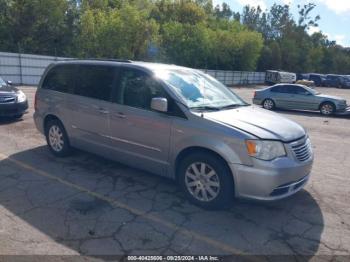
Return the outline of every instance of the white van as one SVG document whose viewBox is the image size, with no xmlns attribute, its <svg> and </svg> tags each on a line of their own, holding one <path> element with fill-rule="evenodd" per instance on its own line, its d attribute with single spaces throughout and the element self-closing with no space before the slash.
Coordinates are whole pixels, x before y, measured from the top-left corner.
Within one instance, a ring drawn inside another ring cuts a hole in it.
<svg viewBox="0 0 350 262">
<path fill-rule="evenodd" d="M 267 70 L 266 73 L 265 78 L 265 82 L 268 84 L 287 83 L 295 83 L 296 81 L 296 74 L 294 73 L 280 71 L 274 70 Z"/>
</svg>

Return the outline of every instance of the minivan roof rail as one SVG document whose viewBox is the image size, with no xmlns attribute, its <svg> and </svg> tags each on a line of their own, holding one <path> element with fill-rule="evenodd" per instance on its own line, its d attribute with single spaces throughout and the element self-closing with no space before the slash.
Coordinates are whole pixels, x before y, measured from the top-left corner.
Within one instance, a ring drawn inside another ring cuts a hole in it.
<svg viewBox="0 0 350 262">
<path fill-rule="evenodd" d="M 74 60 L 81 61 L 85 61 L 83 60 L 89 61 L 93 60 L 94 61 L 106 61 L 119 62 L 130 63 L 134 62 L 132 60 L 124 59 L 118 59 L 102 58 L 85 58 L 81 59 L 77 58 L 66 58 L 68 59 L 64 59 L 64 61 L 76 61 Z"/>
</svg>

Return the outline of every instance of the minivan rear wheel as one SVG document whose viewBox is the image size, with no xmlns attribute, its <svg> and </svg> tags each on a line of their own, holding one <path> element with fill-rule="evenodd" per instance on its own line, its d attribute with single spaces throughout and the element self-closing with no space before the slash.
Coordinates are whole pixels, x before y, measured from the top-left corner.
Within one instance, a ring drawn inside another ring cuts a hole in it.
<svg viewBox="0 0 350 262">
<path fill-rule="evenodd" d="M 229 207 L 234 197 L 234 185 L 231 172 L 223 160 L 213 154 L 202 152 L 195 152 L 186 157 L 180 164 L 178 176 L 180 185 L 187 198 L 193 203 L 207 209 L 220 209 Z"/>
<path fill-rule="evenodd" d="M 70 154 L 71 150 L 70 144 L 69 141 L 67 134 L 63 125 L 59 120 L 55 119 L 54 119 L 52 120 L 51 120 L 46 124 L 45 131 L 46 140 L 50 150 L 54 155 L 60 157 L 64 157 Z"/>
</svg>

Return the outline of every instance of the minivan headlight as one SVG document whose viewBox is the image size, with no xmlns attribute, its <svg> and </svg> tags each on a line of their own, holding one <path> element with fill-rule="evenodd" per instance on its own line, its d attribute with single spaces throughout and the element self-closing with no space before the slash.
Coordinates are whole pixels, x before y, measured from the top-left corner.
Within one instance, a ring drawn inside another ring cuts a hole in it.
<svg viewBox="0 0 350 262">
<path fill-rule="evenodd" d="M 276 159 L 276 158 L 285 156 L 286 154 L 285 148 L 282 142 L 278 141 L 262 140 L 246 140 L 246 145 L 248 153 L 251 157 L 255 157 L 255 158 L 263 160 L 271 160 Z"/>
<path fill-rule="evenodd" d="M 18 91 L 17 94 L 17 101 L 18 103 L 22 103 L 22 102 L 26 101 L 26 96 L 22 91 Z"/>
</svg>

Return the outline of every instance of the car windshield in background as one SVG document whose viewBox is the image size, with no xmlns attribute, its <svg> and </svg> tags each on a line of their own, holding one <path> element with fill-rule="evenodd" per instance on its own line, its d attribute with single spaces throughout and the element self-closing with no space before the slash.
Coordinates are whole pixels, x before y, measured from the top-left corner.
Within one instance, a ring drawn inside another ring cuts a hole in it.
<svg viewBox="0 0 350 262">
<path fill-rule="evenodd" d="M 1 78 L 0 79 L 0 88 L 4 86 L 6 86 L 6 82 Z"/>
<path fill-rule="evenodd" d="M 309 87 L 305 86 L 302 87 L 311 93 L 311 94 L 316 95 L 321 94 L 321 93 Z"/>
<path fill-rule="evenodd" d="M 225 86 L 213 78 L 197 70 L 179 69 L 171 69 L 167 70 L 160 70 L 156 72 L 156 76 L 161 79 L 173 88 L 175 91 L 182 99 L 188 107 L 192 109 L 215 110 L 221 110 L 219 109 L 238 107 L 248 105 L 245 102 Z"/>
</svg>

